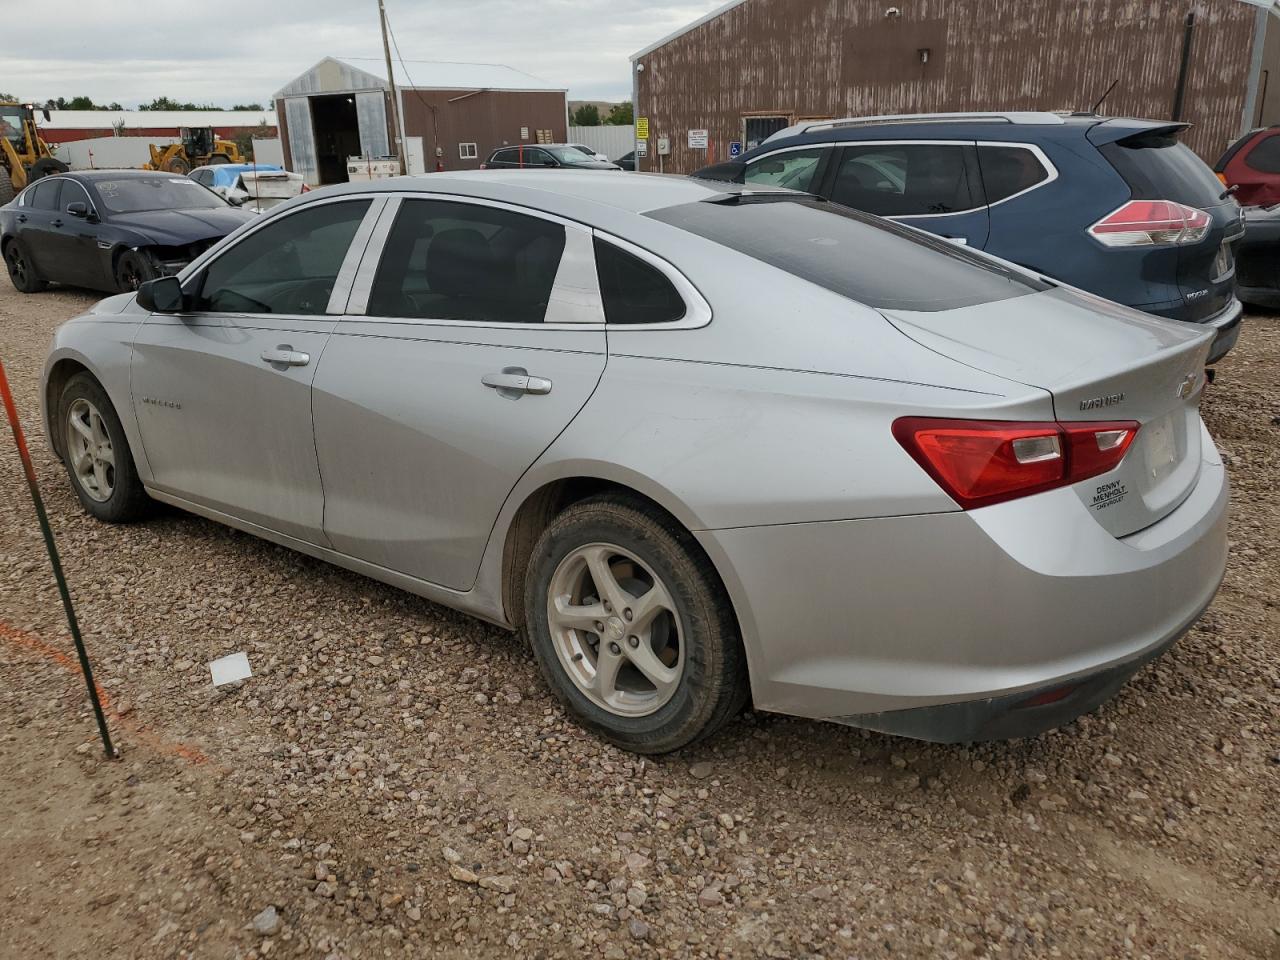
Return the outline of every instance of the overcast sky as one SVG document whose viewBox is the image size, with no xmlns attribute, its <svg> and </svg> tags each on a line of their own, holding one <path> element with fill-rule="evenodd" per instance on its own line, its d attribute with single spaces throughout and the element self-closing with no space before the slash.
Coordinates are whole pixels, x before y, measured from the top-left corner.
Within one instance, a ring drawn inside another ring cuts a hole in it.
<svg viewBox="0 0 1280 960">
<path fill-rule="evenodd" d="M 117 101 L 130 108 L 164 94 L 179 100 L 217 103 L 265 102 L 278 89 L 325 56 L 382 56 L 375 0 L 220 0 L 216 3 L 121 0 L 80 0 L 50 5 L 45 13 L 29 0 L 0 0 L 0 30 L 4 52 L 0 59 L 0 90 L 30 101 L 87 94 L 97 102 Z M 390 22 L 405 59 L 502 63 L 568 87 L 570 99 L 623 100 L 630 97 L 629 55 L 720 5 L 723 0 L 402 0 L 385 0 Z"/>
</svg>

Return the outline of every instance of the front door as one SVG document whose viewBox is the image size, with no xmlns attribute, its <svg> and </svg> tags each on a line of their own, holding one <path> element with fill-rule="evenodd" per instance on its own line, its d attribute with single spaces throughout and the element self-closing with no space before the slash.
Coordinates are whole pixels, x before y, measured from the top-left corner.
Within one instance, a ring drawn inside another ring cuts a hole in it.
<svg viewBox="0 0 1280 960">
<path fill-rule="evenodd" d="M 66 211 L 71 203 L 82 203 L 91 214 L 95 208 L 84 188 L 76 181 L 63 178 L 59 202 L 61 225 L 50 235 L 63 275 L 63 282 L 100 290 L 114 289 L 114 278 L 108 275 L 110 260 L 106 250 L 99 249 L 97 240 L 102 224 L 90 221 L 89 216 L 77 217 Z"/>
<path fill-rule="evenodd" d="M 471 588 L 497 515 L 516 482 L 574 417 L 591 395 L 605 367 L 606 345 L 589 232 L 577 226 L 479 201 L 404 199 L 397 210 L 388 209 L 375 236 L 395 217 L 379 261 L 367 254 L 352 294 L 352 312 L 335 328 L 316 376 L 314 398 L 316 445 L 325 486 L 325 533 L 335 549 L 385 568 L 459 590 Z"/>
<path fill-rule="evenodd" d="M 979 250 L 986 246 L 989 230 L 989 216 L 981 185 L 975 143 L 954 141 L 932 142 L 883 142 L 846 143 L 827 171 L 823 191 L 833 202 L 915 226 Z"/>
<path fill-rule="evenodd" d="M 132 399 L 155 489 L 302 540 L 322 544 L 323 499 L 312 426 L 312 382 L 330 334 L 343 307 L 365 240 L 383 200 L 364 197 L 309 205 L 245 235 L 184 283 L 191 310 L 181 314 L 152 314 L 139 329 L 135 340 L 131 374 Z"/>
</svg>

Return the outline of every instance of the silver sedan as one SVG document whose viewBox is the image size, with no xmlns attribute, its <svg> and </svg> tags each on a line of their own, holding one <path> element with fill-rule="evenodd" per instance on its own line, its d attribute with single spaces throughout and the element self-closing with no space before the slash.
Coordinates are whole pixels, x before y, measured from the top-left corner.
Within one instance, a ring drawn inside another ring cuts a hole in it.
<svg viewBox="0 0 1280 960">
<path fill-rule="evenodd" d="M 670 751 L 713 732 L 745 705 L 943 742 L 1034 735 L 1096 707 L 1187 629 L 1212 599 L 1225 569 L 1227 480 L 1198 411 L 1211 335 L 1115 305 L 913 230 L 797 194 L 665 177 L 493 171 L 385 181 L 311 192 L 244 226 L 181 272 L 104 302 L 58 331 L 43 374 L 46 428 L 85 509 L 107 522 L 138 519 L 153 499 L 183 508 L 525 633 L 552 691 L 585 725 L 634 752 Z"/>
</svg>

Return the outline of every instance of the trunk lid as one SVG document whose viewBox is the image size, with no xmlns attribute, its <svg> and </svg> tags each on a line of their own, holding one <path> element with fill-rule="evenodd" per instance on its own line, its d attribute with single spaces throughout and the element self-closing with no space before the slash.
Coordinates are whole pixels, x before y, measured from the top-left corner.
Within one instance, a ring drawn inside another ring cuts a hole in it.
<svg viewBox="0 0 1280 960">
<path fill-rule="evenodd" d="M 1141 426 L 1132 445 L 1116 469 L 1075 485 L 1074 490 L 1102 527 L 1117 537 L 1138 531 L 1170 513 L 1194 488 L 1201 466 L 1199 402 L 1205 381 L 1203 370 L 1213 335 L 1189 325 L 1159 319 L 1076 290 L 1057 289 L 1022 297 L 945 311 L 923 312 L 881 309 L 886 318 L 911 339 L 959 362 L 1013 381 L 1045 389 L 1052 395 L 1056 418 L 1061 422 L 1135 421 Z"/>
</svg>

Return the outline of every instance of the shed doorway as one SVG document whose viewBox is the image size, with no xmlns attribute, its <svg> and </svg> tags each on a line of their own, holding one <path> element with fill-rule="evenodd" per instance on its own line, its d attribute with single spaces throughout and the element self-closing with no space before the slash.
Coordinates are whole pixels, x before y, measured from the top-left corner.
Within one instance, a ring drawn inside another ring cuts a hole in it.
<svg viewBox="0 0 1280 960">
<path fill-rule="evenodd" d="M 789 126 L 790 122 L 790 116 L 748 116 L 743 118 L 744 132 L 744 144 L 745 150 L 752 150 L 761 143 L 769 136 Z"/>
<path fill-rule="evenodd" d="M 361 155 L 359 127 L 355 98 L 353 94 L 311 96 L 311 110 L 315 140 L 318 179 L 321 185 L 348 182 L 347 157 Z"/>
</svg>

